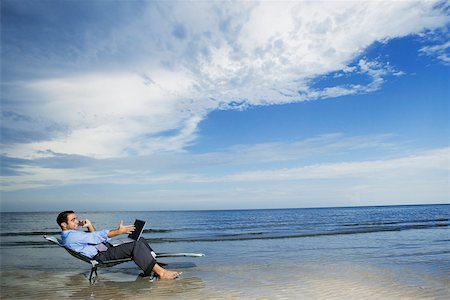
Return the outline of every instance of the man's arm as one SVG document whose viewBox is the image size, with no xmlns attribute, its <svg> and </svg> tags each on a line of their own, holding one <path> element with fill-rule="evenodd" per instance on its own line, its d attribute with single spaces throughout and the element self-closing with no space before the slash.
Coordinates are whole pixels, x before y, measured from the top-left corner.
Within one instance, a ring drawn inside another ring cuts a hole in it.
<svg viewBox="0 0 450 300">
<path fill-rule="evenodd" d="M 76 230 L 70 230 L 66 231 L 63 231 L 64 235 L 62 233 L 63 244 L 67 247 L 78 252 L 81 249 L 74 249 L 78 247 L 82 248 L 90 245 L 94 245 L 108 240 L 108 235 L 107 237 L 108 230 L 104 230 L 92 232 L 87 232 Z"/>
<path fill-rule="evenodd" d="M 135 226 L 133 225 L 123 225 L 123 221 L 121 221 L 117 229 L 111 230 L 107 234 L 109 238 L 111 238 L 118 235 L 128 233 L 128 234 L 132 233 L 135 229 Z"/>
</svg>

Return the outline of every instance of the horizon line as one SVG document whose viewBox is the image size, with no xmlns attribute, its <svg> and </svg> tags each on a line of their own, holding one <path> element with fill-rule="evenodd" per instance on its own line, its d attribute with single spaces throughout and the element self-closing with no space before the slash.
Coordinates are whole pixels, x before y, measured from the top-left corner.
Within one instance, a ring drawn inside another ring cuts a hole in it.
<svg viewBox="0 0 450 300">
<path fill-rule="evenodd" d="M 357 208 L 386 207 L 418 206 L 441 206 L 450 205 L 450 203 L 428 203 L 426 204 L 398 204 L 376 205 L 364 205 L 342 206 L 332 206 L 302 207 L 296 207 L 262 208 L 244 208 L 214 209 L 181 209 L 171 210 L 167 209 L 155 210 L 106 210 L 102 211 L 96 210 L 73 210 L 77 212 L 88 213 L 97 213 L 120 212 L 175 212 L 214 211 L 239 211 L 262 210 L 280 210 L 313 209 L 334 209 Z M 62 211 L 60 210 L 46 211 L 0 211 L 0 214 L 7 213 L 56 213 Z"/>
</svg>

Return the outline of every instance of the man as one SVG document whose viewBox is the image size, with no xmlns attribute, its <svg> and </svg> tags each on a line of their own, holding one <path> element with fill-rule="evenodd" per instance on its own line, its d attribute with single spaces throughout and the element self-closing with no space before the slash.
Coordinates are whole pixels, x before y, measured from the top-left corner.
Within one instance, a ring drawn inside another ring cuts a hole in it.
<svg viewBox="0 0 450 300">
<path fill-rule="evenodd" d="M 62 211 L 57 218 L 57 222 L 62 229 L 61 236 L 64 246 L 88 257 L 97 260 L 102 261 L 114 259 L 129 258 L 131 257 L 136 264 L 144 271 L 144 276 L 150 276 L 152 271 L 161 279 L 174 279 L 180 276 L 181 273 L 167 270 L 158 265 L 152 254 L 152 250 L 144 238 L 140 238 L 139 240 L 115 246 L 107 243 L 112 237 L 122 234 L 134 232 L 135 228 L 134 224 L 124 226 L 122 220 L 117 229 L 96 231 L 93 225 L 88 219 L 79 222 L 74 211 Z M 79 226 L 87 228 L 89 232 L 86 232 L 78 230 Z"/>
</svg>

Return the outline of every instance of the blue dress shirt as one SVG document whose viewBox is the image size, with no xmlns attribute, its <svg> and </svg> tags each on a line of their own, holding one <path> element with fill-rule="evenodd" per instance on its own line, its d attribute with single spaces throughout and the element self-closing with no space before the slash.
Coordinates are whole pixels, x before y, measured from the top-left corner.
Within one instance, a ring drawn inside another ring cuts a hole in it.
<svg viewBox="0 0 450 300">
<path fill-rule="evenodd" d="M 100 243 L 109 241 L 110 239 L 107 235 L 110 230 L 104 230 L 92 232 L 86 232 L 78 230 L 65 230 L 61 232 L 61 238 L 64 246 L 79 253 L 92 258 L 99 252 L 95 246 L 95 245 Z"/>
</svg>

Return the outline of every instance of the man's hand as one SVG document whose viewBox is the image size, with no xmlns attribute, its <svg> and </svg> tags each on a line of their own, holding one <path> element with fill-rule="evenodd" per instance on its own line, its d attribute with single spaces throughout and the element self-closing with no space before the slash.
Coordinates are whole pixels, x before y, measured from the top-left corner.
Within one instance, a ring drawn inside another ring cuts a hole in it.
<svg viewBox="0 0 450 300">
<path fill-rule="evenodd" d="M 133 232 L 135 230 L 135 226 L 133 225 L 123 225 L 123 220 L 121 220 L 117 229 L 120 233 L 121 234 L 125 234 L 125 233 L 129 234 Z"/>
<path fill-rule="evenodd" d="M 89 232 L 94 232 L 95 230 L 94 226 L 93 225 L 90 220 L 86 219 L 81 221 L 80 220 L 80 224 L 83 228 L 87 228 Z"/>
<path fill-rule="evenodd" d="M 85 228 L 91 226 L 92 226 L 91 221 L 87 219 L 83 220 L 81 220 L 80 223 L 83 228 Z"/>
<path fill-rule="evenodd" d="M 110 230 L 108 233 L 108 237 L 111 238 L 118 235 L 128 233 L 128 234 L 133 232 L 135 230 L 135 226 L 133 225 L 123 225 L 123 221 L 120 221 L 118 228 L 114 230 Z"/>
</svg>

